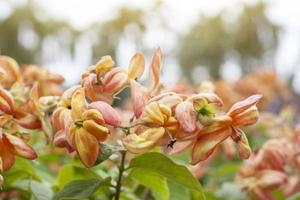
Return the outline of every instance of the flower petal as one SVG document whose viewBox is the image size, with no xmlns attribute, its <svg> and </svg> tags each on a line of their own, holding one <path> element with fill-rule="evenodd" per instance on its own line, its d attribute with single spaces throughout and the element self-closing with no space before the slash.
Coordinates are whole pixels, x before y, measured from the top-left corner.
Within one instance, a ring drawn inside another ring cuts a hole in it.
<svg viewBox="0 0 300 200">
<path fill-rule="evenodd" d="M 27 144 L 21 139 L 13 135 L 9 134 L 3 134 L 3 138 L 5 141 L 5 139 L 12 145 L 12 149 L 11 150 L 14 154 L 19 156 L 23 158 L 32 160 L 37 158 L 37 155 L 35 151 Z"/>
<path fill-rule="evenodd" d="M 148 104 L 143 112 L 141 116 L 141 121 L 144 121 L 142 122 L 156 125 L 163 125 L 164 123 L 164 115 L 161 110 L 159 104 L 157 102 L 153 102 L 149 104 Z"/>
<path fill-rule="evenodd" d="M 148 99 L 147 89 L 137 82 L 133 80 L 131 80 L 130 83 L 131 96 L 133 104 L 133 107 L 136 118 L 139 118 L 142 113 Z"/>
<path fill-rule="evenodd" d="M 107 73 L 105 75 L 102 81 L 103 85 L 103 92 L 108 93 L 113 93 L 113 94 L 118 92 L 125 87 L 128 82 L 128 76 L 126 72 L 121 68 L 115 68 L 113 69 Z"/>
<path fill-rule="evenodd" d="M 76 130 L 75 135 L 75 140 L 76 150 L 82 163 L 87 167 L 92 167 L 95 163 L 96 162 L 99 151 L 99 145 L 97 140 L 94 136 L 89 133 L 83 128 L 80 128 Z"/>
<path fill-rule="evenodd" d="M 233 121 L 233 125 L 236 126 L 247 126 L 255 124 L 258 120 L 259 115 L 258 110 L 256 106 L 252 106 L 243 112 L 239 114 L 235 115 L 234 114 Z"/>
<path fill-rule="evenodd" d="M 103 56 L 98 62 L 95 66 L 95 70 L 97 74 L 102 74 L 111 70 L 115 64 L 111 57 L 112 56 Z"/>
<path fill-rule="evenodd" d="M 241 129 L 233 127 L 232 130 L 232 134 L 231 136 L 233 140 L 237 143 L 238 147 L 239 154 L 242 159 L 248 159 L 250 157 L 251 153 L 252 152 L 248 142 L 248 140 L 245 134 Z"/>
<path fill-rule="evenodd" d="M 230 127 L 226 127 L 226 128 L 219 130 L 216 132 L 200 136 L 197 140 L 193 147 L 192 152 L 192 159 L 191 164 L 195 165 L 196 164 L 201 161 L 206 160 L 213 152 L 217 145 L 223 141 L 231 135 L 231 131 Z"/>
<path fill-rule="evenodd" d="M 144 71 L 145 65 L 145 61 L 144 56 L 140 53 L 136 53 L 132 58 L 129 65 L 128 74 L 128 78 L 133 80 L 141 77 Z"/>
<path fill-rule="evenodd" d="M 120 115 L 119 114 L 112 106 L 105 102 L 101 101 L 95 101 L 97 102 L 93 102 L 88 105 L 88 108 L 96 109 L 97 110 L 101 113 L 106 124 L 116 127 L 120 125 L 121 121 Z"/>
<path fill-rule="evenodd" d="M 194 132 L 196 129 L 196 113 L 193 105 L 192 102 L 188 101 L 185 101 L 181 103 L 176 107 L 175 114 L 176 118 L 178 121 L 182 130 L 185 132 L 190 133 Z"/>
<path fill-rule="evenodd" d="M 83 88 L 78 88 L 74 93 L 72 97 L 71 104 L 71 109 L 72 119 L 75 120 L 81 119 L 81 116 L 84 111 L 86 106 L 86 102 L 84 90 Z"/>
<path fill-rule="evenodd" d="M 160 48 L 158 48 L 155 53 L 152 59 L 150 66 L 149 78 L 150 82 L 150 89 L 151 93 L 156 93 L 159 88 L 160 80 L 160 73 L 162 65 L 163 57 L 163 56 L 162 52 Z"/>
<path fill-rule="evenodd" d="M 148 129 L 142 133 L 138 135 L 134 134 L 131 134 L 127 136 L 123 139 L 123 144 L 128 151 L 132 153 L 145 153 L 149 151 L 153 148 L 155 147 L 155 146 L 164 135 L 165 131 L 165 129 L 161 127 L 159 128 L 152 128 Z"/>
<path fill-rule="evenodd" d="M 240 101 L 234 104 L 230 109 L 228 113 L 229 116 L 234 117 L 234 116 L 243 112 L 254 105 L 258 103 L 258 102 L 262 97 L 262 95 L 256 94 L 257 95 L 253 95 L 242 101 Z"/>
</svg>

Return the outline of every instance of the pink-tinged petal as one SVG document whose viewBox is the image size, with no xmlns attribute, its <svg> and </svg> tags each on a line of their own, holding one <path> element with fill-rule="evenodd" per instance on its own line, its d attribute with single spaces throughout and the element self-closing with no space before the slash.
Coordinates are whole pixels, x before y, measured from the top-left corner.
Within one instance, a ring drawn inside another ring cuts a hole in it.
<svg viewBox="0 0 300 200">
<path fill-rule="evenodd" d="M 214 150 L 217 146 L 219 144 L 231 135 L 231 129 L 232 128 L 228 127 L 226 128 L 225 128 L 213 133 L 200 136 L 195 143 L 192 150 L 192 159 L 191 164 L 195 165 L 196 164 L 201 161 L 205 160 L 212 154 Z"/>
<path fill-rule="evenodd" d="M 183 101 L 181 97 L 177 94 L 173 92 L 166 92 L 168 93 L 163 93 L 153 97 L 153 98 L 150 99 L 148 103 L 155 102 L 155 101 L 159 103 L 159 104 L 163 104 L 171 108 L 172 109 L 174 109 L 177 105 Z"/>
<path fill-rule="evenodd" d="M 178 120 L 180 127 L 184 132 L 191 133 L 195 131 L 196 129 L 196 113 L 194 107 L 192 103 L 188 101 L 186 101 L 181 103 L 176 107 L 175 114 L 177 120 Z"/>
<path fill-rule="evenodd" d="M 38 84 L 33 84 L 35 85 L 31 88 L 30 93 L 30 98 L 31 102 L 30 106 L 31 105 L 34 112 L 37 116 L 41 116 L 42 115 L 40 102 L 39 101 L 39 88 Z"/>
<path fill-rule="evenodd" d="M 189 140 L 185 141 L 180 141 L 176 142 L 173 146 L 173 148 L 167 147 L 166 152 L 167 153 L 170 155 L 177 154 L 184 151 L 185 150 L 191 147 L 193 143 L 193 141 L 192 140 Z"/>
<path fill-rule="evenodd" d="M 258 120 L 259 116 L 258 110 L 256 106 L 252 106 L 243 112 L 239 114 L 233 116 L 233 125 L 236 126 L 247 126 L 255 124 Z"/>
<path fill-rule="evenodd" d="M 159 90 L 160 80 L 160 73 L 162 65 L 163 60 L 163 56 L 162 52 L 160 48 L 158 48 L 155 53 L 152 59 L 150 66 L 149 78 L 150 84 L 150 90 L 152 94 L 157 92 L 158 88 Z"/>
<path fill-rule="evenodd" d="M 138 135 L 134 134 L 131 134 L 127 136 L 123 139 L 123 144 L 128 151 L 132 153 L 138 153 L 136 154 L 145 153 L 149 151 L 157 145 L 158 142 L 159 144 L 159 140 L 163 138 L 165 132 L 164 128 L 160 127 L 161 128 L 152 128 L 148 129 L 142 133 Z"/>
<path fill-rule="evenodd" d="M 2 88 L 0 88 L 0 110 L 1 110 L 6 113 L 8 114 L 12 114 L 14 110 L 14 101 L 12 95 L 6 90 Z"/>
<path fill-rule="evenodd" d="M 66 130 L 62 129 L 63 130 L 59 130 L 58 133 L 57 131 L 54 137 L 53 144 L 58 147 L 62 148 L 67 146 L 67 139 Z"/>
<path fill-rule="evenodd" d="M 99 145 L 97 140 L 94 136 L 89 133 L 83 128 L 79 128 L 75 133 L 74 138 L 75 136 L 75 140 L 76 150 L 82 163 L 87 167 L 92 167 L 95 163 L 97 159 L 99 152 Z"/>
<path fill-rule="evenodd" d="M 21 79 L 20 68 L 18 64 L 15 60 L 10 57 L 6 56 L 0 56 L 0 68 L 2 68 L 4 72 L 5 70 L 5 75 L 1 80 L 2 85 L 4 85 L 4 87 L 9 87 L 14 83 L 17 81 L 21 81 Z"/>
<path fill-rule="evenodd" d="M 251 153 L 252 152 L 248 142 L 248 140 L 245 134 L 241 129 L 233 127 L 232 130 L 232 136 L 231 134 L 232 139 L 236 142 L 238 146 L 239 156 L 243 159 L 248 159 L 250 157 Z"/>
<path fill-rule="evenodd" d="M 103 92 L 108 93 L 116 93 L 118 92 L 125 87 L 128 82 L 128 77 L 127 72 L 120 68 L 115 68 L 113 69 L 107 73 L 105 75 L 102 81 L 103 87 Z"/>
<path fill-rule="evenodd" d="M 231 126 L 232 124 L 232 119 L 228 116 L 224 115 L 222 116 L 217 116 L 215 117 L 202 128 L 198 134 L 199 136 L 204 135 L 211 134 L 219 131 Z"/>
<path fill-rule="evenodd" d="M 243 112 L 254 105 L 258 103 L 258 102 L 262 97 L 262 95 L 255 94 L 257 95 L 253 95 L 242 101 L 240 101 L 234 104 L 230 109 L 228 113 L 229 116 L 234 117 L 234 116 Z"/>
<path fill-rule="evenodd" d="M 276 199 L 269 190 L 257 188 L 255 188 L 253 189 L 253 193 L 256 197 L 254 198 L 257 198 L 261 200 L 276 200 Z"/>
<path fill-rule="evenodd" d="M 96 92 L 94 87 L 101 87 L 103 86 L 94 85 L 96 86 L 92 85 L 96 82 L 97 78 L 97 75 L 93 73 L 91 74 L 89 74 L 88 77 L 84 79 L 82 86 L 84 87 L 85 91 L 87 97 L 94 101 L 98 98 L 97 97 Z"/>
<path fill-rule="evenodd" d="M 163 125 L 165 121 L 164 116 L 164 115 L 161 110 L 159 104 L 157 102 L 153 102 L 149 104 L 145 107 L 145 108 L 141 116 L 141 121 L 145 123 L 157 125 Z"/>
<path fill-rule="evenodd" d="M 225 155 L 228 160 L 232 160 L 234 158 L 235 152 L 234 142 L 229 138 L 227 138 L 222 144 L 222 150 L 223 150 Z"/>
<path fill-rule="evenodd" d="M 128 78 L 133 80 L 141 77 L 144 71 L 145 65 L 145 61 L 144 56 L 140 53 L 136 53 L 132 58 L 129 65 L 128 74 Z"/>
<path fill-rule="evenodd" d="M 204 102 L 204 101 L 210 104 L 214 104 L 218 106 L 223 106 L 224 104 L 222 100 L 215 94 L 211 92 L 202 92 L 204 93 L 195 94 L 197 95 L 193 95 L 187 100 L 193 102 L 194 105 L 195 103 L 195 106 L 201 106 Z"/>
<path fill-rule="evenodd" d="M 89 110 L 90 108 L 98 110 L 101 113 L 106 124 L 116 127 L 120 125 L 121 123 L 121 119 L 119 113 L 112 107 L 108 103 L 100 101 L 95 101 L 97 102 L 92 102 L 92 103 L 88 105 Z"/>
<path fill-rule="evenodd" d="M 5 141 L 5 139 L 12 145 L 11 152 L 15 153 L 14 154 L 19 156 L 23 158 L 32 160 L 37 158 L 37 155 L 35 151 L 27 144 L 21 139 L 17 137 L 10 134 L 3 134 L 3 138 Z"/>
<path fill-rule="evenodd" d="M 86 102 L 84 90 L 83 88 L 78 88 L 74 93 L 72 97 L 71 104 L 71 109 L 72 119 L 75 120 L 81 119 L 81 116 L 84 111 L 86 107 Z"/>
<path fill-rule="evenodd" d="M 131 96 L 133 104 L 133 107 L 136 118 L 139 118 L 142 113 L 148 99 L 147 89 L 137 82 L 133 80 L 131 80 L 130 83 Z"/>
<path fill-rule="evenodd" d="M 258 181 L 257 182 L 257 187 L 264 189 L 268 189 L 270 190 L 275 189 L 287 183 L 288 181 L 288 177 L 286 173 L 274 170 L 262 170 L 261 172 L 260 170 L 256 176 Z"/>
<path fill-rule="evenodd" d="M 41 128 L 41 123 L 38 117 L 36 117 L 36 116 L 29 113 L 22 113 L 20 117 L 16 115 L 16 113 L 15 112 L 15 117 L 14 121 L 18 123 L 18 124 L 24 128 L 30 129 L 34 129 Z"/>
</svg>

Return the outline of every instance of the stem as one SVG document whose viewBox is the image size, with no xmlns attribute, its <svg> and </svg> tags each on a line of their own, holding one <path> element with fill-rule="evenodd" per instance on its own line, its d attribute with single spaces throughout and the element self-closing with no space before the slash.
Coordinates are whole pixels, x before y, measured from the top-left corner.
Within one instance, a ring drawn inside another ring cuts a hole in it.
<svg viewBox="0 0 300 200">
<path fill-rule="evenodd" d="M 122 178 L 124 170 L 125 161 L 126 151 L 122 151 L 121 154 L 121 162 L 119 168 L 119 173 L 116 187 L 115 200 L 119 200 L 121 191 L 122 183 Z"/>
</svg>

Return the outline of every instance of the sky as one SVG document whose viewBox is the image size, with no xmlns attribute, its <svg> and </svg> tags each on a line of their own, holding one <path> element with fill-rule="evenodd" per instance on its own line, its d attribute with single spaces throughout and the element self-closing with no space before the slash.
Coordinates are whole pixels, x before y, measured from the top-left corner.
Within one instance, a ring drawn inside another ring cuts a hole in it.
<svg viewBox="0 0 300 200">
<path fill-rule="evenodd" d="M 294 0 L 266 0 L 269 4 L 267 15 L 274 23 L 284 28 L 280 35 L 280 43 L 275 62 L 275 66 L 279 73 L 283 79 L 294 73 L 297 78 L 293 84 L 300 93 L 300 87 L 296 87 L 300 82 L 300 53 L 300 1 Z M 79 30 L 84 29 L 94 22 L 98 22 L 105 21 L 114 16 L 118 7 L 126 5 L 132 7 L 137 7 L 142 9 L 146 9 L 154 5 L 158 1 L 150 0 L 59 0 L 34 0 L 47 11 L 49 15 L 55 18 L 67 20 L 74 27 Z M 183 34 L 197 19 L 199 14 L 214 15 L 223 9 L 228 9 L 228 18 L 237 14 L 241 9 L 241 3 L 253 4 L 258 0 L 186 0 L 182 1 L 166 0 L 162 0 L 163 8 L 163 16 L 168 22 L 170 27 L 175 31 Z M 164 46 L 168 51 L 172 51 L 174 40 L 171 36 L 166 40 L 166 33 L 156 29 L 145 35 L 146 44 L 151 47 Z M 124 40 L 118 52 L 118 63 L 125 66 L 135 49 L 128 41 Z M 27 0 L 0 0 L 0 17 L 9 11 L 9 6 L 4 2 L 9 2 L 9 5 L 24 3 Z M 172 76 L 165 77 L 165 81 L 174 81 L 179 69 L 173 67 L 170 71 Z M 228 79 L 232 79 L 230 70 L 234 70 L 238 69 L 227 62 L 227 68 Z M 72 82 L 76 74 L 69 74 L 66 81 Z M 159 22 L 149 19 L 154 26 Z M 76 62 L 75 64 L 81 65 L 85 62 Z M 58 66 L 52 70 L 61 70 Z M 124 49 L 129 50 L 124 53 Z M 171 63 L 173 66 L 177 63 Z M 68 63 L 73 65 L 75 63 Z"/>
</svg>

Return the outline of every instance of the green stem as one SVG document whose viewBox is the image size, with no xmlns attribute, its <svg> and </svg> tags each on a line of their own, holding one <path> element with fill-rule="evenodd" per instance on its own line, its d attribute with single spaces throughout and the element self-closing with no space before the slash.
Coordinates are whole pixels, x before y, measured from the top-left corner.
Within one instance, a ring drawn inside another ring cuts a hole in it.
<svg viewBox="0 0 300 200">
<path fill-rule="evenodd" d="M 121 162 L 119 168 L 119 173 L 116 187 L 115 200 L 119 200 L 121 191 L 122 183 L 123 172 L 126 170 L 124 170 L 125 162 L 126 151 L 122 151 L 121 154 Z"/>
</svg>

